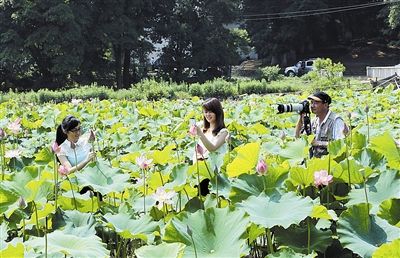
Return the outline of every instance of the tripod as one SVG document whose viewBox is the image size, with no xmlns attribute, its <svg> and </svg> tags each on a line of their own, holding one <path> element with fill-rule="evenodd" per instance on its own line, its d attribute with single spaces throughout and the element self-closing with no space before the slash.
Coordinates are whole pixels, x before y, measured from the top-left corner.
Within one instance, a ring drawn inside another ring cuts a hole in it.
<svg viewBox="0 0 400 258">
<path fill-rule="evenodd" d="M 311 135 L 312 130 L 311 126 L 310 113 L 308 113 L 306 112 L 303 118 L 303 123 L 301 131 L 301 133 L 305 132 L 307 135 Z"/>
</svg>

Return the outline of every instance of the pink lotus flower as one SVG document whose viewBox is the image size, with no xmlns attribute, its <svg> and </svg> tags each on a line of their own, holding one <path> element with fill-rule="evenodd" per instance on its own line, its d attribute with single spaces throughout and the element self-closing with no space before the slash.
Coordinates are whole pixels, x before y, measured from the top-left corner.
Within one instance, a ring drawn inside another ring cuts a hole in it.
<svg viewBox="0 0 400 258">
<path fill-rule="evenodd" d="M 67 176 L 69 173 L 68 169 L 63 165 L 60 165 L 58 169 L 59 174 L 62 176 Z"/>
<path fill-rule="evenodd" d="M 11 132 L 13 134 L 18 135 L 16 134 L 20 133 L 21 129 L 21 118 L 17 118 L 15 121 L 10 123 L 7 127 Z"/>
<path fill-rule="evenodd" d="M 12 150 L 7 150 L 5 153 L 5 158 L 18 158 L 20 157 L 22 152 L 20 151 L 22 150 L 16 149 Z"/>
<path fill-rule="evenodd" d="M 191 125 L 189 131 L 189 135 L 194 136 L 198 135 L 197 134 L 197 129 L 195 125 Z"/>
<path fill-rule="evenodd" d="M 158 203 L 157 205 L 158 209 L 162 209 L 164 204 L 173 204 L 172 198 L 176 196 L 177 193 L 173 191 L 167 192 L 165 191 L 164 187 L 160 186 L 162 187 L 158 187 L 156 191 L 152 196 Z"/>
<path fill-rule="evenodd" d="M 58 142 L 54 141 L 51 147 L 51 149 L 54 154 L 58 154 L 61 150 L 61 147 L 56 143 Z"/>
<path fill-rule="evenodd" d="M 325 170 L 319 170 L 321 171 L 316 171 L 314 174 L 314 183 L 316 187 L 324 185 L 327 186 L 329 183 L 333 182 L 333 176 L 328 174 L 329 173 Z"/>
<path fill-rule="evenodd" d="M 267 172 L 268 168 L 267 164 L 266 163 L 262 158 L 261 160 L 259 160 L 257 165 L 256 168 L 257 172 L 261 175 L 263 175 Z"/>
<path fill-rule="evenodd" d="M 136 158 L 136 164 L 142 169 L 147 169 L 151 166 L 151 162 L 154 160 L 150 159 L 147 159 L 144 155 L 140 155 L 142 156 Z"/>
<path fill-rule="evenodd" d="M 4 139 L 6 136 L 6 135 L 5 131 L 1 128 L 0 129 L 0 140 Z"/>
<path fill-rule="evenodd" d="M 195 149 L 196 147 L 196 153 L 202 156 L 204 155 L 205 151 L 203 147 L 199 144 L 197 142 Z"/>
</svg>

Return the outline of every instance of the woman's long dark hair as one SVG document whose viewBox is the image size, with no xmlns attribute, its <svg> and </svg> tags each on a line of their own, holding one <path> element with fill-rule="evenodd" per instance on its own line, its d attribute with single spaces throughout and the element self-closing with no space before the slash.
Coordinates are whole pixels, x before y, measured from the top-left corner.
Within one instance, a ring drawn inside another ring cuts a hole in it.
<svg viewBox="0 0 400 258">
<path fill-rule="evenodd" d="M 80 124 L 80 120 L 79 120 L 75 117 L 71 115 L 69 115 L 65 117 L 62 122 L 57 128 L 56 135 L 56 142 L 59 146 L 60 145 L 67 139 L 67 132 L 76 127 Z"/>
<path fill-rule="evenodd" d="M 205 101 L 202 106 L 204 110 L 210 111 L 216 114 L 216 126 L 214 130 L 212 131 L 213 135 L 217 135 L 221 129 L 225 128 L 226 127 L 224 123 L 224 114 L 222 106 L 220 101 L 216 98 L 210 98 Z M 204 116 L 204 131 L 208 130 L 210 128 L 210 124 L 206 119 Z"/>
</svg>

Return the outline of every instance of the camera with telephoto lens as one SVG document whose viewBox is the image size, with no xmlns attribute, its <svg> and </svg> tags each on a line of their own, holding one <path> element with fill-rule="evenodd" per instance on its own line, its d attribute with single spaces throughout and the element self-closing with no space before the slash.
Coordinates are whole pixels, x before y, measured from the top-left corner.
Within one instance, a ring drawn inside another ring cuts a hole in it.
<svg viewBox="0 0 400 258">
<path fill-rule="evenodd" d="M 310 105 L 308 101 L 306 100 L 305 100 L 300 103 L 294 104 L 278 104 L 277 111 L 278 109 L 278 114 L 283 113 L 289 112 L 306 113 L 310 113 Z"/>
</svg>

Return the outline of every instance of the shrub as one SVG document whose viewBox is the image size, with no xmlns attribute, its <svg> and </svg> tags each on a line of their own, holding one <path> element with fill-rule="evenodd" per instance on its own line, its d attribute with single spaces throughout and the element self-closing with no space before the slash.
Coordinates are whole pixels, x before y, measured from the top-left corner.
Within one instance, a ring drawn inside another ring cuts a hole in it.
<svg viewBox="0 0 400 258">
<path fill-rule="evenodd" d="M 281 69 L 280 68 L 277 64 L 276 66 L 267 66 L 260 69 L 261 77 L 261 78 L 266 80 L 268 82 L 275 81 L 281 79 L 283 76 L 280 74 L 279 73 Z"/>
</svg>

